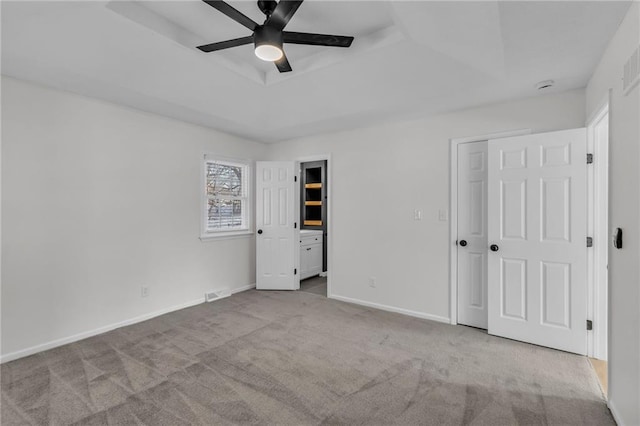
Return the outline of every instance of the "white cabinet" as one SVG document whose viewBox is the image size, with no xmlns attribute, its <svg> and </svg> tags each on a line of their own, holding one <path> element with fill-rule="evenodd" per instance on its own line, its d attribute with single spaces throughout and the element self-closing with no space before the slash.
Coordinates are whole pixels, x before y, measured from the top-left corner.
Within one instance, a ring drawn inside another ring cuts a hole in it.
<svg viewBox="0 0 640 426">
<path fill-rule="evenodd" d="M 300 230 L 300 279 L 305 279 L 320 274 L 322 271 L 323 257 L 323 231 L 317 230 Z"/>
</svg>

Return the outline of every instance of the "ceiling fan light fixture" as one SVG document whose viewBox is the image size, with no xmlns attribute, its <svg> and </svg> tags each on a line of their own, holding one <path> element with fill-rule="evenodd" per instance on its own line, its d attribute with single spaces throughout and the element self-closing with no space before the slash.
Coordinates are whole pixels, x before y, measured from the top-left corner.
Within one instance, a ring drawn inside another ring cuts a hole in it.
<svg viewBox="0 0 640 426">
<path fill-rule="evenodd" d="M 268 44 L 261 44 L 263 45 L 256 46 L 254 51 L 256 56 L 260 59 L 264 61 L 268 61 L 272 62 L 281 59 L 283 55 L 283 52 L 281 48 L 277 46 Z"/>
<path fill-rule="evenodd" d="M 255 29 L 254 38 L 255 51 L 256 56 L 262 60 L 273 62 L 282 58 L 284 54 L 282 49 L 283 41 L 282 32 L 268 26 L 260 26 Z"/>
</svg>

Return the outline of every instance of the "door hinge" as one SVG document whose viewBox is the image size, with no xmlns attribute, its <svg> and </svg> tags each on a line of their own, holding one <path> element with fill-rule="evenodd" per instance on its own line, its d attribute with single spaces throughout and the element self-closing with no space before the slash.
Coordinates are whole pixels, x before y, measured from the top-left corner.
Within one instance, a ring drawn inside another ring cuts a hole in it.
<svg viewBox="0 0 640 426">
<path fill-rule="evenodd" d="M 297 222 L 294 222 L 294 229 L 297 229 Z"/>
<path fill-rule="evenodd" d="M 588 320 L 587 319 L 586 324 L 587 331 L 589 331 L 593 330 L 593 324 L 592 320 Z"/>
<path fill-rule="evenodd" d="M 586 244 L 588 248 L 594 247 L 593 246 L 593 238 L 591 237 L 587 237 L 586 240 Z"/>
<path fill-rule="evenodd" d="M 294 182 L 297 182 L 297 176 L 294 176 Z"/>
<path fill-rule="evenodd" d="M 593 154 L 591 153 L 587 153 L 587 164 L 592 164 L 593 162 Z"/>
<path fill-rule="evenodd" d="M 297 275 L 297 268 L 294 268 L 294 275 Z"/>
</svg>

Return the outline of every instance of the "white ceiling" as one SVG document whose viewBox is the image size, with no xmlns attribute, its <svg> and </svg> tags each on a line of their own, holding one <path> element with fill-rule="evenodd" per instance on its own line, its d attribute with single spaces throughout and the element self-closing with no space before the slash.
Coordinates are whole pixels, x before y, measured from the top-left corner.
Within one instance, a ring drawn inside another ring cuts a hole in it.
<svg viewBox="0 0 640 426">
<path fill-rule="evenodd" d="M 248 35 L 250 31 L 198 0 L 139 2 L 119 1 L 2 1 L 2 74 L 99 98 L 210 127 L 263 142 L 269 142 L 366 125 L 395 118 L 433 114 L 503 100 L 536 95 L 535 82 L 552 78 L 558 84 L 550 92 L 584 87 L 607 44 L 630 5 L 630 1 L 503 2 L 361 1 L 334 1 L 306 0 L 286 28 L 291 31 L 352 35 L 356 38 L 349 49 L 293 45 L 284 45 L 294 72 L 280 75 L 273 65 L 256 59 L 251 45 L 205 54 L 194 48 L 198 45 Z M 264 18 L 254 1 L 229 1 L 233 6 L 259 23 Z"/>
</svg>

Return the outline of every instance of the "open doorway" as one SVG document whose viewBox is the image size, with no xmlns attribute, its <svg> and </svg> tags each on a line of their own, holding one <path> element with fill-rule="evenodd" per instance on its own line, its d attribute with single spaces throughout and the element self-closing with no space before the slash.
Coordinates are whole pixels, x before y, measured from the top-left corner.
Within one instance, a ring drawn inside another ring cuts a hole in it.
<svg viewBox="0 0 640 426">
<path fill-rule="evenodd" d="M 313 286 L 312 293 L 321 294 L 326 297 L 332 297 L 331 286 L 331 254 L 330 167 L 329 155 L 319 157 L 307 158 L 291 161 L 256 161 L 256 290 L 300 290 L 306 291 Z M 321 170 L 311 170 L 307 173 L 301 173 L 301 167 L 317 168 L 318 164 Z"/>
<path fill-rule="evenodd" d="M 328 296 L 327 279 L 329 225 L 328 158 L 323 158 L 316 159 L 300 160 L 300 222 L 301 226 L 300 233 L 300 290 L 324 296 Z"/>
</svg>

